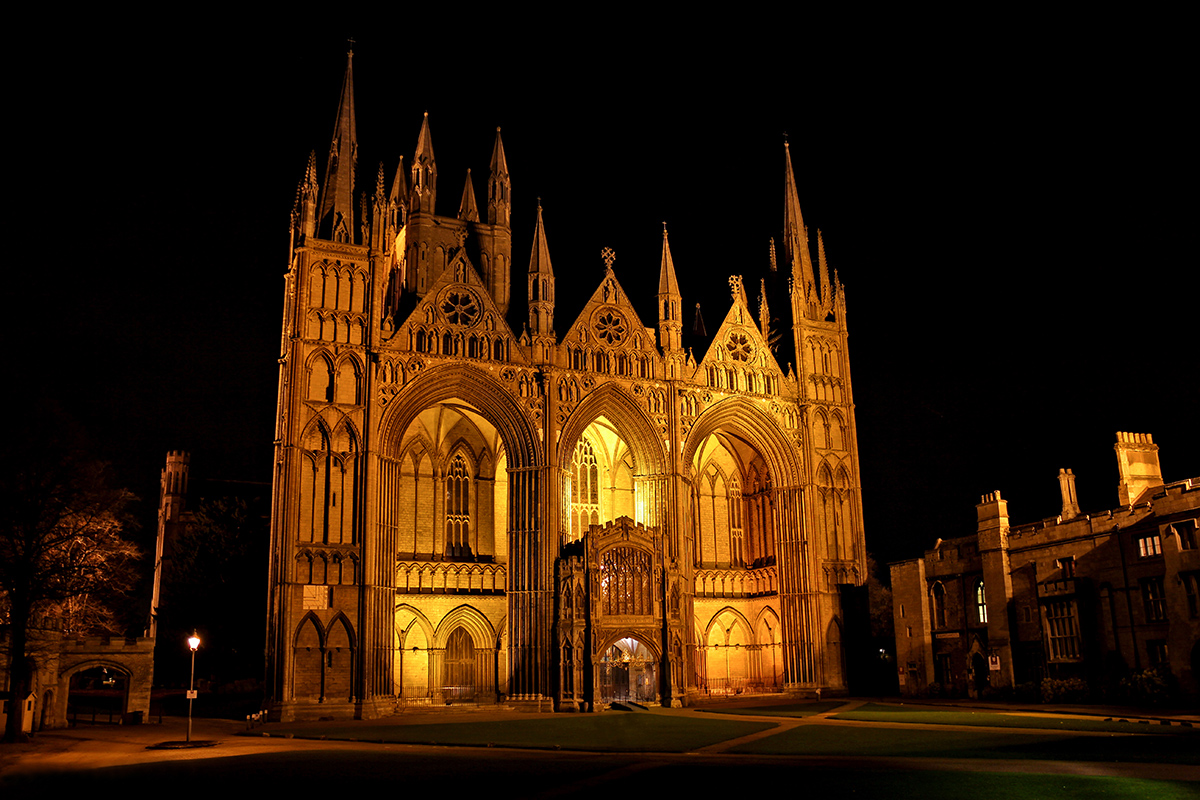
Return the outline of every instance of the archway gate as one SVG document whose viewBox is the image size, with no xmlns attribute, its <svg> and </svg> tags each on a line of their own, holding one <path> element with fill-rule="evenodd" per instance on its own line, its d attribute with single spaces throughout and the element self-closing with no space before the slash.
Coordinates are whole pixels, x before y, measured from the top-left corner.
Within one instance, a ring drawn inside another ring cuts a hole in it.
<svg viewBox="0 0 1200 800">
<path fill-rule="evenodd" d="M 647 702 L 667 702 L 683 696 L 684 617 L 681 610 L 684 578 L 676 562 L 667 560 L 658 529 L 645 527 L 624 516 L 603 526 L 593 525 L 580 541 L 566 545 L 556 564 L 556 646 L 559 653 L 556 697 L 559 710 L 589 710 L 614 699 L 632 699 Z"/>
</svg>

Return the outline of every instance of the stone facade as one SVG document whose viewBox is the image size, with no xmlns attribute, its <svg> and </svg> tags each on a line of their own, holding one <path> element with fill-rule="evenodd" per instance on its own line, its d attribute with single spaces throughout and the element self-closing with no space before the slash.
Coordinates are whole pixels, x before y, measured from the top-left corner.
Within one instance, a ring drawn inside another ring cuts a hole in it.
<svg viewBox="0 0 1200 800">
<path fill-rule="evenodd" d="M 787 249 L 792 269 L 789 357 L 799 368 L 784 374 L 768 342 L 765 299 L 757 325 L 739 275 L 730 279 L 732 306 L 699 360 L 683 344 L 683 298 L 664 229 L 655 329 L 639 320 L 606 251 L 594 294 L 561 336 L 555 326 L 555 276 L 540 206 L 525 278 L 526 309 L 512 307 L 511 176 L 497 129 L 484 204 L 478 203 L 469 172 L 455 217 L 436 214 L 437 171 L 428 116 L 423 120 L 414 158 L 387 182 L 381 165 L 368 198 L 355 193 L 357 145 L 352 70 L 348 61 L 335 132 L 322 180 L 311 157 L 296 200 L 282 333 L 272 521 L 267 679 L 277 718 L 390 714 L 398 703 L 491 702 L 582 711 L 623 696 L 676 705 L 700 694 L 766 688 L 803 693 L 846 689 L 839 585 L 863 583 L 865 576 L 859 472 L 843 291 L 819 244 L 814 259 L 798 202 L 790 155 L 785 158 Z"/>
<path fill-rule="evenodd" d="M 983 496 L 977 508 L 977 532 L 971 536 L 941 540 L 921 558 L 891 564 L 897 658 L 905 694 L 925 693 L 935 683 L 949 693 L 974 694 L 986 688 L 1034 683 L 1044 678 L 1081 678 L 1096 690 L 1112 686 L 1123 675 L 1153 667 L 1171 672 L 1183 690 L 1195 694 L 1200 688 L 1200 538 L 1196 530 L 1200 509 L 1200 478 L 1163 485 L 1156 446 L 1148 434 L 1118 433 L 1119 507 L 1099 513 L 1080 513 L 1071 469 L 1058 472 L 1063 512 L 1056 518 L 1010 527 L 1007 504 L 998 491 Z"/>
</svg>

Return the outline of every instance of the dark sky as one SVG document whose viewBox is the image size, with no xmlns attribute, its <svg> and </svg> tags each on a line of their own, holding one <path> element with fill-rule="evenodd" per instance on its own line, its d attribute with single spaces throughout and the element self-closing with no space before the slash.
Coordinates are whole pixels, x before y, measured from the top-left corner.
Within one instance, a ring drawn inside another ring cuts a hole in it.
<svg viewBox="0 0 1200 800">
<path fill-rule="evenodd" d="M 1167 480 L 1200 475 L 1196 358 L 1197 261 L 1191 241 L 1195 166 L 1181 51 L 1131 21 L 1131 47 L 1113 30 L 1083 37 L 1069 24 L 1028 32 L 1004 19 L 949 44 L 929 19 L 874 20 L 872 27 L 815 28 L 802 20 L 705 24 L 698 32 L 671 19 L 552 27 L 535 39 L 533 21 L 510 30 L 430 17 L 225 28 L 206 23 L 149 36 L 108 16 L 63 33 L 52 57 L 29 53 L 10 119 L 30 136 L 32 175 L 30 256 L 10 267 L 32 334 L 17 347 L 20 370 L 40 388 L 14 404 L 55 398 L 82 422 L 124 483 L 152 499 L 165 451 L 189 448 L 196 473 L 229 479 L 268 481 L 289 212 L 310 149 L 323 169 L 350 35 L 354 37 L 361 189 L 371 189 L 380 160 L 390 180 L 400 154 L 411 160 L 423 112 L 429 112 L 439 173 L 439 213 L 454 214 L 468 167 L 482 196 L 495 127 L 502 126 L 513 189 L 514 262 L 519 274 L 527 262 L 537 198 L 541 198 L 558 285 L 557 326 L 564 333 L 602 276 L 601 247 L 615 248 L 617 276 L 651 325 L 664 220 L 688 309 L 700 301 L 711 331 L 728 310 L 727 276 L 742 273 L 753 298 L 783 224 L 783 134 L 789 137 L 806 223 L 824 232 L 830 262 L 846 285 L 868 548 L 882 561 L 914 556 L 940 538 L 970 533 L 980 493 L 1000 488 L 1017 523 L 1058 513 L 1057 469 L 1073 467 L 1085 511 L 1116 505 L 1115 430 L 1153 432 Z M 769 296 L 775 315 L 786 315 L 786 296 Z"/>
</svg>

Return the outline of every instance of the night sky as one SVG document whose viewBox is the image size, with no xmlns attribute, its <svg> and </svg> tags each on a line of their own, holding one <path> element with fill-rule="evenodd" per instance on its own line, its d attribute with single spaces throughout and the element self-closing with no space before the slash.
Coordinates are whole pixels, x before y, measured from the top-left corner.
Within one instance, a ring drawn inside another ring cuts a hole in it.
<svg viewBox="0 0 1200 800">
<path fill-rule="evenodd" d="M 601 247 L 616 249 L 616 276 L 652 326 L 663 221 L 667 222 L 689 326 L 696 301 L 713 333 L 729 308 L 728 275 L 743 274 L 753 308 L 783 223 L 783 136 L 790 140 L 803 212 L 814 241 L 818 227 L 846 290 L 868 550 L 882 562 L 915 556 L 939 538 L 971 533 L 980 494 L 1000 488 L 1017 524 L 1059 513 L 1057 469 L 1073 468 L 1085 512 L 1116 506 L 1115 431 L 1152 432 L 1167 481 L 1200 475 L 1196 354 L 1197 259 L 1191 241 L 1195 167 L 1179 53 L 1167 44 L 1120 48 L 1104 35 L 1063 46 L 1066 27 L 1029 34 L 995 28 L 951 46 L 917 20 L 881 20 L 870 30 L 710 24 L 696 35 L 667 20 L 640 20 L 636 31 L 604 23 L 569 40 L 499 30 L 461 30 L 438 18 L 224 29 L 204 23 L 172 33 L 138 37 L 109 16 L 62 33 L 51 58 L 31 53 L 12 101 L 34 156 L 16 172 L 31 170 L 33 236 L 10 231 L 31 254 L 9 268 L 32 334 L 16 346 L 19 370 L 35 390 L 9 396 L 13 408 L 54 400 L 80 421 L 122 482 L 153 503 L 166 450 L 192 450 L 194 477 L 269 481 L 289 211 L 310 150 L 323 170 L 350 36 L 354 37 L 360 190 L 371 191 L 380 160 L 390 182 L 400 155 L 411 161 L 423 112 L 429 112 L 438 170 L 439 214 L 455 214 L 468 167 L 483 198 L 495 128 L 501 125 L 512 182 L 515 289 L 510 324 L 520 333 L 526 268 L 539 196 L 558 285 L 556 326 L 563 335 L 602 276 Z M 780 284 L 767 299 L 787 324 L 787 299 Z"/>
</svg>

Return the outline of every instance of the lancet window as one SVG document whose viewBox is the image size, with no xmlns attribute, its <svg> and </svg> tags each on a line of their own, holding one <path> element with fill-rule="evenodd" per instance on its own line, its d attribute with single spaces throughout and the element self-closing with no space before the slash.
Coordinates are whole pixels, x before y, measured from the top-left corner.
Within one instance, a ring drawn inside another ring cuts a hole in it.
<svg viewBox="0 0 1200 800">
<path fill-rule="evenodd" d="M 732 566 L 741 566 L 745 564 L 744 534 L 743 521 L 743 500 L 739 482 L 735 476 L 731 484 L 729 495 L 729 516 L 731 544 L 730 549 L 730 561 Z"/>
<path fill-rule="evenodd" d="M 614 547 L 601 556 L 601 613 L 608 615 L 647 615 L 653 613 L 651 580 L 653 568 L 649 553 L 630 547 Z"/>
<path fill-rule="evenodd" d="M 572 517 L 575 539 L 581 538 L 590 524 L 600 524 L 601 516 L 598 460 L 591 442 L 586 439 L 581 439 L 576 447 L 572 465 Z"/>
<path fill-rule="evenodd" d="M 446 553 L 449 558 L 466 558 L 471 556 L 470 537 L 471 520 L 470 507 L 470 479 L 465 459 L 460 455 L 455 455 L 446 477 Z"/>
</svg>

